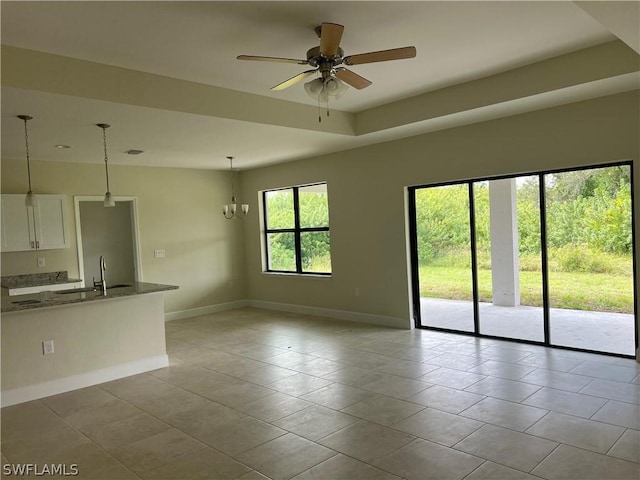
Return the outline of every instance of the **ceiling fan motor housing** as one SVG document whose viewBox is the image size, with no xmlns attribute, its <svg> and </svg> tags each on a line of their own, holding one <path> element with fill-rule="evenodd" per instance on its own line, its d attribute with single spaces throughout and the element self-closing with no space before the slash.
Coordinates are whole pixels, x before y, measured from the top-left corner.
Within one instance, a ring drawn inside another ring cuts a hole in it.
<svg viewBox="0 0 640 480">
<path fill-rule="evenodd" d="M 333 56 L 329 58 L 323 56 L 320 52 L 320 47 L 316 46 L 308 50 L 306 56 L 309 64 L 314 67 L 318 67 L 325 63 L 329 63 L 332 67 L 341 64 L 343 61 L 344 52 L 342 48 L 338 48 L 337 53 Z"/>
</svg>

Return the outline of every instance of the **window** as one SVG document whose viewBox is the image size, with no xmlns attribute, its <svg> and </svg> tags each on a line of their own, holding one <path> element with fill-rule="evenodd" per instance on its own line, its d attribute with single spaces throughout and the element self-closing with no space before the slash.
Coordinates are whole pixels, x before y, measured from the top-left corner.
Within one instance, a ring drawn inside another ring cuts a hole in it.
<svg viewBox="0 0 640 480">
<path fill-rule="evenodd" d="M 263 191 L 265 245 L 266 249 L 266 271 L 305 274 L 316 274 L 327 275 L 331 273 L 330 240 L 327 183 L 316 184 Z"/>
</svg>

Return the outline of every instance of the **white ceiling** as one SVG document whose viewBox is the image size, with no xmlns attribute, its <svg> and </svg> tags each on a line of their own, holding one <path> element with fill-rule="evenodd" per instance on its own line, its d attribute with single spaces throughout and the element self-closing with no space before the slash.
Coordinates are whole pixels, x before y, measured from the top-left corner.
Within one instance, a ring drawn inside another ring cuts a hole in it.
<svg viewBox="0 0 640 480">
<path fill-rule="evenodd" d="M 108 133 L 112 163 L 205 168 L 227 168 L 226 155 L 236 155 L 235 165 L 244 168 L 303 158 L 483 119 L 477 112 L 471 121 L 458 116 L 454 122 L 431 118 L 429 122 L 412 122 L 362 135 L 338 125 L 339 121 L 357 125 L 359 113 L 455 85 L 479 79 L 621 38 L 615 20 L 601 23 L 574 2 L 459 1 L 219 2 L 19 2 L 1 1 L 1 44 L 188 81 L 177 84 L 182 91 L 199 85 L 220 96 L 218 87 L 274 99 L 263 104 L 246 94 L 233 114 L 217 114 L 214 105 L 209 111 L 124 100 L 83 92 L 82 77 L 58 90 L 4 82 L 7 67 L 3 68 L 2 111 L 2 158 L 24 158 L 22 123 L 14 117 L 20 113 L 34 116 L 30 129 L 32 158 L 55 161 L 102 162 L 101 132 L 93 124 L 105 121 L 113 126 Z M 349 67 L 374 83 L 365 90 L 350 89 L 343 98 L 330 104 L 334 115 L 317 124 L 317 105 L 305 94 L 301 83 L 278 93 L 268 89 L 307 68 L 293 64 L 237 61 L 237 54 L 305 58 L 306 50 L 319 44 L 313 28 L 323 22 L 335 22 L 346 26 L 341 45 L 347 55 L 411 45 L 417 46 L 417 58 Z M 296 112 L 301 124 L 273 121 L 243 105 L 276 110 L 293 108 L 290 101 L 310 106 Z M 623 9 L 635 8 L 638 2 L 603 2 Z M 122 153 L 131 147 L 146 151 L 135 158 Z M 56 150 L 54 144 L 70 144 L 72 149 Z M 640 29 L 640 20 L 625 27 Z M 517 113 L 518 108 L 505 110 L 505 114 Z"/>
</svg>

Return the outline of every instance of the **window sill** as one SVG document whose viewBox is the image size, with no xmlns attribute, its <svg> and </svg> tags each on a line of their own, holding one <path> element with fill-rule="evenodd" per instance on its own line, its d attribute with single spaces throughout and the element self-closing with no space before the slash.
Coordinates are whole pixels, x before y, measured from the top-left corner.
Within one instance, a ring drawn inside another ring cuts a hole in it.
<svg viewBox="0 0 640 480">
<path fill-rule="evenodd" d="M 280 272 L 262 271 L 261 273 L 268 276 L 285 277 L 307 278 L 320 279 L 331 279 L 333 275 L 329 274 L 322 274 L 306 273 L 284 272 Z"/>
</svg>

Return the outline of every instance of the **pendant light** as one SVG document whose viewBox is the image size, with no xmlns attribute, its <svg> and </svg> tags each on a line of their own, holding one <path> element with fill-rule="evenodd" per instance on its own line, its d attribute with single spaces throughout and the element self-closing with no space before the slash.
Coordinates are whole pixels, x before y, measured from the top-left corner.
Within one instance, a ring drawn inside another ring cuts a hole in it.
<svg viewBox="0 0 640 480">
<path fill-rule="evenodd" d="M 226 219 L 230 219 L 234 218 L 239 219 L 243 219 L 247 215 L 249 208 L 249 204 L 241 204 L 241 213 L 237 211 L 237 203 L 235 194 L 234 189 L 234 183 L 233 156 L 227 156 L 230 162 L 231 180 L 231 192 L 232 194 L 231 203 L 223 206 L 223 214 Z"/>
<path fill-rule="evenodd" d="M 33 194 L 31 186 L 30 165 L 29 145 L 28 136 L 28 129 L 27 122 L 33 118 L 33 117 L 26 115 L 17 115 L 24 123 L 25 145 L 27 165 L 28 185 L 28 189 L 27 193 L 25 197 L 25 207 L 33 207 L 37 205 L 37 197 Z"/>
<path fill-rule="evenodd" d="M 104 199 L 104 207 L 115 207 L 115 200 L 110 191 L 109 185 L 108 162 L 107 146 L 106 135 L 106 129 L 111 127 L 109 124 L 100 123 L 95 125 L 102 129 L 103 133 L 104 157 L 105 166 L 106 182 L 107 191 L 106 191 Z"/>
</svg>

